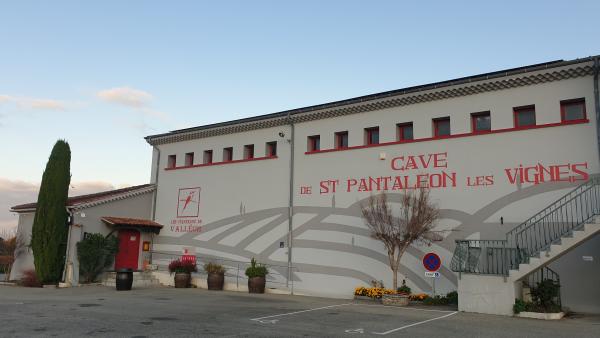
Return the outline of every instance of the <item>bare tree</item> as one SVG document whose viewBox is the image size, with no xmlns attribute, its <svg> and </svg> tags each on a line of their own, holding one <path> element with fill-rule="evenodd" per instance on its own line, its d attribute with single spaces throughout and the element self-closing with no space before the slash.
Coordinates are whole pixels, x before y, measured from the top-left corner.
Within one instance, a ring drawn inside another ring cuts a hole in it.
<svg viewBox="0 0 600 338">
<path fill-rule="evenodd" d="M 398 214 L 394 214 L 385 192 L 376 196 L 371 196 L 361 207 L 362 215 L 371 232 L 372 237 L 382 242 L 386 248 L 389 260 L 389 265 L 393 273 L 393 287 L 396 291 L 398 287 L 397 277 L 401 258 L 408 247 L 414 243 L 420 243 L 429 244 L 434 241 L 442 241 L 441 231 L 434 230 L 435 224 L 439 216 L 439 209 L 431 202 L 428 188 L 418 188 L 416 189 L 406 189 L 402 196 Z"/>
</svg>

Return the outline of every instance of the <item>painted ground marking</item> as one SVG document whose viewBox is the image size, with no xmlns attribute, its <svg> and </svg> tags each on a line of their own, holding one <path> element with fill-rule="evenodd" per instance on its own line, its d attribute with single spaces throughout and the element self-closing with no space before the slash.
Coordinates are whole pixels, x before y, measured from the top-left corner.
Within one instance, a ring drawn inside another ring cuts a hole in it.
<svg viewBox="0 0 600 338">
<path fill-rule="evenodd" d="M 331 308 L 344 306 L 348 305 L 352 305 L 352 303 L 344 303 L 346 304 L 341 304 L 333 305 L 322 307 L 310 309 L 291 312 L 287 313 L 279 314 L 251 319 L 249 320 L 262 322 L 266 319 L 285 316 L 314 311 Z M 268 322 L 274 324 L 276 321 L 274 322 Z"/>
<path fill-rule="evenodd" d="M 419 325 L 436 320 L 442 319 L 456 314 L 459 311 L 457 311 L 438 317 L 426 320 L 411 324 L 403 326 L 402 327 L 383 332 L 371 332 L 374 334 L 381 335 L 385 335 L 405 329 L 411 327 Z"/>
</svg>

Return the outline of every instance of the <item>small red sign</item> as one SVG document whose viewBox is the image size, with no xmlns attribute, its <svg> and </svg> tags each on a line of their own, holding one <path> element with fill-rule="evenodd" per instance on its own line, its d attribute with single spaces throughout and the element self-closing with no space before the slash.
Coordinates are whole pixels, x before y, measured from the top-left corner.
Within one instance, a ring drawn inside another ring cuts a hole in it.
<svg viewBox="0 0 600 338">
<path fill-rule="evenodd" d="M 438 271 L 441 266 L 441 259 L 437 254 L 430 252 L 432 253 L 427 253 L 423 258 L 423 264 L 426 270 L 433 272 Z"/>
</svg>

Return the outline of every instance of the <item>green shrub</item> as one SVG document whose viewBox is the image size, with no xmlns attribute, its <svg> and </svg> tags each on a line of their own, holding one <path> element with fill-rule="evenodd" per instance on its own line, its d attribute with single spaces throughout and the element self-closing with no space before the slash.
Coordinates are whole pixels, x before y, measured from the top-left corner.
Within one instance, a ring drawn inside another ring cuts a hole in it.
<svg viewBox="0 0 600 338">
<path fill-rule="evenodd" d="M 448 292 L 446 296 L 448 304 L 457 305 L 458 303 L 458 295 L 457 291 Z"/>
<path fill-rule="evenodd" d="M 437 296 L 425 298 L 423 301 L 423 304 L 426 305 L 448 305 L 448 298 L 444 297 L 445 296 L 435 295 Z"/>
<path fill-rule="evenodd" d="M 410 295 L 411 293 L 411 288 L 406 285 L 406 281 L 404 280 L 402 280 L 402 284 L 397 290 L 398 293 L 402 294 L 406 294 Z"/>
<path fill-rule="evenodd" d="M 71 176 L 70 171 L 71 152 L 67 142 L 60 140 L 54 145 L 42 177 L 32 229 L 30 246 L 33 252 L 35 271 L 40 282 L 47 284 L 56 283 L 61 279 L 65 258 L 68 229 L 68 217 L 66 205 Z"/>
<path fill-rule="evenodd" d="M 560 286 L 557 282 L 549 279 L 545 279 L 537 284 L 537 286 L 531 289 L 531 294 L 534 304 L 541 308 L 545 312 L 553 312 L 558 308 L 560 312 L 560 308 L 554 299 L 557 299 L 559 294 Z"/>
<path fill-rule="evenodd" d="M 101 272 L 112 265 L 115 255 L 118 251 L 118 238 L 112 236 L 106 237 L 99 233 L 94 233 L 77 243 L 77 251 L 79 262 L 79 269 L 80 275 L 86 283 L 94 282 Z"/>
<path fill-rule="evenodd" d="M 267 267 L 261 264 L 257 263 L 255 259 L 253 257 L 251 260 L 251 266 L 246 269 L 245 273 L 249 278 L 258 277 L 264 277 L 268 274 L 268 270 Z"/>
<path fill-rule="evenodd" d="M 204 265 L 204 269 L 207 273 L 212 274 L 224 274 L 225 270 L 225 269 L 222 265 L 215 263 L 209 262 Z"/>
<path fill-rule="evenodd" d="M 513 306 L 513 311 L 515 314 L 519 314 L 520 312 L 524 312 L 529 310 L 531 304 L 520 299 L 515 299 L 515 303 Z"/>
</svg>

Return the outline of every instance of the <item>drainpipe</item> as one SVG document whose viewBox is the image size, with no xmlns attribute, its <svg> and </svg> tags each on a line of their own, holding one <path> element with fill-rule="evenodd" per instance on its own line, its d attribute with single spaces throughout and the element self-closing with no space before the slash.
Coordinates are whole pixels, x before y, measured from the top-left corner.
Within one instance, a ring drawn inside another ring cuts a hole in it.
<svg viewBox="0 0 600 338">
<path fill-rule="evenodd" d="M 597 55 L 594 59 L 594 70 L 593 74 L 594 90 L 594 98 L 596 118 L 597 142 L 599 154 L 599 161 L 600 159 L 600 101 L 599 86 L 598 79 L 599 81 L 600 63 Z"/>
<path fill-rule="evenodd" d="M 288 275 L 286 283 L 286 287 L 290 288 L 289 287 L 290 281 L 293 277 L 292 268 L 292 261 L 293 239 L 293 213 L 294 175 L 294 143 L 295 127 L 289 112 L 287 116 L 288 123 L 291 129 L 290 141 L 290 150 L 289 173 L 289 194 L 288 217 Z M 293 281 L 292 286 L 291 294 L 293 295 Z"/>
</svg>

